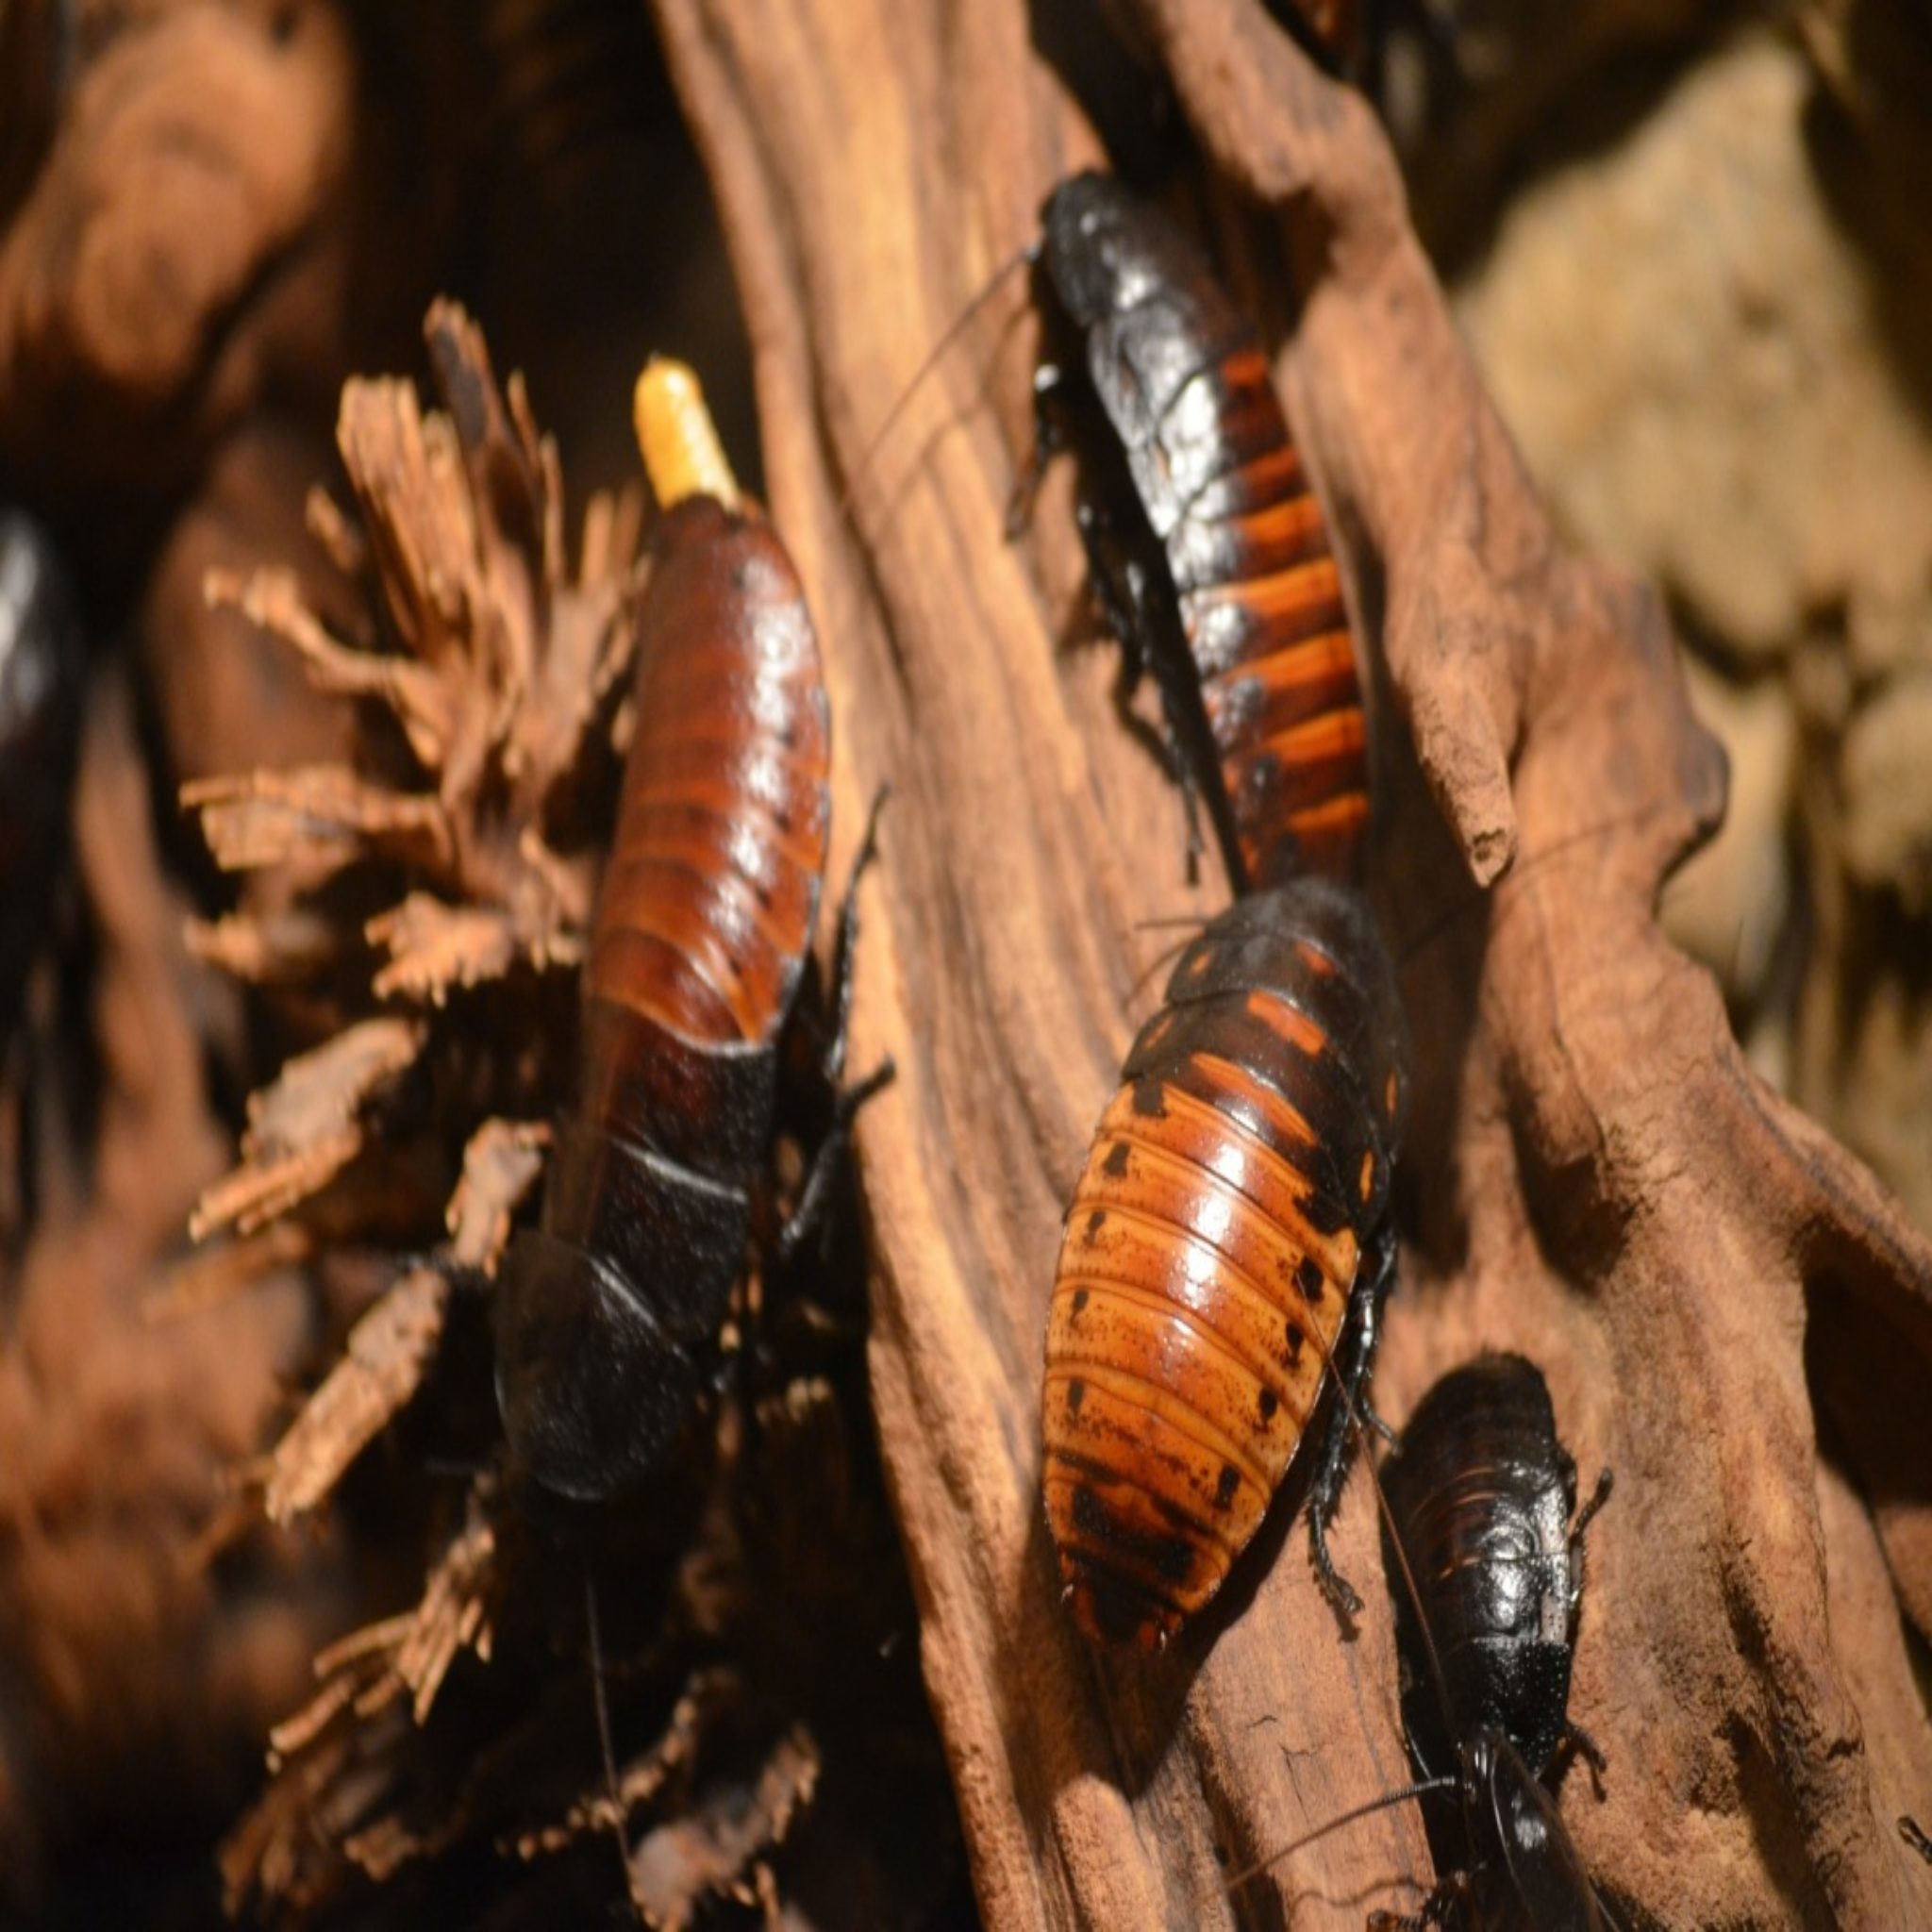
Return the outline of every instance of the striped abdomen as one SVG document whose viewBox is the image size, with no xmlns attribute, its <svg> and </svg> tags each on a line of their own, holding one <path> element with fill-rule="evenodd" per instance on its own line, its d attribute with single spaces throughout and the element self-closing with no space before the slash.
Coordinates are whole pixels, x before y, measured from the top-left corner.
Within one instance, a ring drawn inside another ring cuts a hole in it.
<svg viewBox="0 0 1932 1932">
<path fill-rule="evenodd" d="M 1349 888 L 1312 878 L 1241 900 L 1182 955 L 1160 1011 L 1139 1035 L 1097 1132 L 1067 1217 L 1049 1315 L 1042 1414 L 1045 1501 L 1073 1616 L 1090 1638 L 1157 1645 L 1210 1598 L 1258 1525 L 1304 1435 L 1343 1321 L 1364 1241 L 1384 1217 L 1405 1090 L 1391 972 L 1365 907 Z"/>
<path fill-rule="evenodd" d="M 1201 681 L 1202 697 L 1248 880 L 1263 885 L 1305 868 L 1347 877 L 1355 873 L 1369 810 L 1365 719 L 1347 614 L 1325 521 L 1290 436 L 1261 348 L 1250 341 L 1192 378 L 1213 400 L 1177 413 L 1211 413 L 1219 458 L 1215 478 L 1190 502 L 1165 539 L 1184 632 Z"/>
<path fill-rule="evenodd" d="M 590 944 L 575 1103 L 558 1125 L 540 1227 L 518 1235 L 506 1260 L 498 1305 L 498 1394 L 513 1460 L 550 1490 L 578 1498 L 611 1494 L 647 1472 L 675 1433 L 698 1389 L 700 1353 L 717 1333 L 750 1233 L 749 1184 L 768 1152 L 775 1106 L 778 1036 L 794 1000 L 815 915 L 828 837 L 829 716 L 815 636 L 792 563 L 771 526 L 739 508 L 685 374 L 656 364 L 640 389 L 641 430 L 663 514 L 638 621 L 637 722 Z"/>
<path fill-rule="evenodd" d="M 1301 871 L 1354 875 L 1368 815 L 1365 720 L 1349 625 L 1324 519 L 1292 441 L 1257 338 L 1187 236 L 1109 177 L 1085 173 L 1062 184 L 1045 205 L 1041 262 L 1061 342 L 1055 354 L 1080 372 L 1061 408 L 1082 457 L 1090 557 L 1137 649 L 1153 663 L 1177 737 L 1206 728 L 1218 769 L 1238 887 L 1272 883 Z"/>
<path fill-rule="evenodd" d="M 585 992 L 635 1040 L 586 1058 L 582 1106 L 620 1121 L 630 1111 L 619 1091 L 665 1034 L 689 1046 L 738 1053 L 772 1045 L 790 1009 L 812 929 L 829 835 L 829 720 L 823 674 L 809 615 L 791 560 L 771 526 L 696 496 L 675 506 L 659 525 L 640 625 L 636 728 L 592 934 Z"/>
</svg>

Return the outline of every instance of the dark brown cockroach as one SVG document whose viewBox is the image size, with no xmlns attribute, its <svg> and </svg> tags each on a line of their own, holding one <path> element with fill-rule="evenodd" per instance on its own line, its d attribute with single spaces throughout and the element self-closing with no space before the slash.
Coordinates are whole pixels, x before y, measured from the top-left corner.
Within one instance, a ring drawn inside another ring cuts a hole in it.
<svg viewBox="0 0 1932 1932">
<path fill-rule="evenodd" d="M 1405 1033 L 1391 964 L 1366 904 L 1352 887 L 1314 875 L 1250 894 L 1215 920 L 1177 960 L 1161 1009 L 1135 1041 L 1067 1213 L 1049 1316 L 1042 1414 L 1045 1504 L 1072 1616 L 1089 1638 L 1158 1647 L 1211 1597 L 1256 1530 L 1308 1427 L 1331 1359 L 1349 1397 L 1330 1409 L 1310 1487 L 1309 1521 L 1314 1567 L 1334 1602 L 1352 1612 L 1360 1602 L 1334 1570 L 1324 1541 L 1345 1470 L 1349 1415 L 1365 1387 L 1396 1256 L 1389 1195 L 1407 1100 Z"/>
<path fill-rule="evenodd" d="M 1350 627 L 1324 515 L 1291 437 L 1257 334 L 1217 284 L 1202 254 L 1181 231 L 1109 176 L 1087 172 L 1063 182 L 1044 203 L 1036 288 L 1047 326 L 1046 356 L 1037 375 L 1039 460 L 1062 443 L 1076 452 L 1081 473 L 1077 512 L 1098 601 L 1124 648 L 1126 683 L 1151 670 L 1161 694 L 1171 761 L 1185 786 L 1206 791 L 1238 891 L 1310 870 L 1355 875 L 1369 813 L 1365 718 Z M 1219 782 L 1201 783 L 1194 760 L 1209 751 Z"/>
<path fill-rule="evenodd" d="M 1547 1384 L 1535 1365 L 1516 1355 L 1485 1355 L 1439 1380 L 1420 1404 L 1380 1474 L 1389 1507 L 1385 1542 L 1404 1673 L 1403 1705 L 1412 1755 L 1425 1776 L 1453 1771 L 1460 1801 L 1462 1861 L 1438 1857 L 1450 1870 L 1419 1917 L 1383 1922 L 1407 1928 L 1443 1923 L 1452 1901 L 1458 1902 L 1472 1924 L 1493 1932 L 1593 1932 L 1608 1924 L 1543 1780 L 1569 1752 L 1579 1752 L 1600 1772 L 1602 1756 L 1567 1712 L 1582 1585 L 1585 1529 L 1610 1492 L 1607 1470 L 1579 1513 L 1574 1463 L 1558 1440 Z"/>
<path fill-rule="evenodd" d="M 740 499 L 693 379 L 681 365 L 654 361 L 638 385 L 639 435 L 660 509 L 638 624 L 637 721 L 587 958 L 575 1101 L 557 1128 L 540 1226 L 518 1234 L 505 1261 L 497 1306 L 497 1393 L 513 1464 L 557 1495 L 594 1500 L 634 1485 L 660 1457 L 690 1409 L 752 1231 L 752 1190 L 774 1138 L 781 1035 L 795 1000 L 818 907 L 829 829 L 829 711 L 814 628 L 791 558 L 772 526 Z M 819 1156 L 830 1157 L 854 1107 L 883 1081 L 885 1070 L 841 1099 L 839 1126 Z M 835 1000 L 841 1024 L 852 911 L 848 898 Z M 799 1213 L 820 1197 L 809 1185 Z"/>
<path fill-rule="evenodd" d="M 80 721 L 85 651 L 74 599 L 50 541 L 38 525 L 16 513 L 0 514 L 0 1047 L 11 1034 L 33 955 L 46 936 L 46 908 L 64 850 L 69 798 Z"/>
</svg>

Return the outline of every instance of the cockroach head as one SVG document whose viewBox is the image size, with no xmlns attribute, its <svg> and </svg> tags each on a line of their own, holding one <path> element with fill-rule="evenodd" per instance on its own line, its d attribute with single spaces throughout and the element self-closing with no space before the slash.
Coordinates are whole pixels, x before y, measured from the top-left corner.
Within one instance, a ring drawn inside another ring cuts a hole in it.
<svg viewBox="0 0 1932 1932">
<path fill-rule="evenodd" d="M 1055 294 L 1074 324 L 1083 331 L 1133 307 L 1145 293 L 1184 281 L 1197 269 L 1191 244 L 1167 220 L 1110 175 L 1090 170 L 1067 178 L 1050 194 L 1041 210 L 1044 269 Z"/>
</svg>

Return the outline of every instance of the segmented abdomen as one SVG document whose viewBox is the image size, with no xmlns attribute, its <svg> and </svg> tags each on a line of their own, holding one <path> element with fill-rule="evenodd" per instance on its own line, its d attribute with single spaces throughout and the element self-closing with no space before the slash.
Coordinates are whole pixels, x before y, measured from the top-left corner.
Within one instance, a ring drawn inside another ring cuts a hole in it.
<svg viewBox="0 0 1932 1932">
<path fill-rule="evenodd" d="M 1364 1237 L 1383 1214 L 1404 1094 L 1391 976 L 1365 910 L 1348 889 L 1310 879 L 1241 900 L 1184 954 L 1168 986 L 1167 1004 L 1138 1038 L 1097 1132 L 1067 1217 L 1049 1315 L 1043 1407 L 1045 1503 L 1074 1617 L 1090 1638 L 1157 1645 L 1211 1597 L 1260 1522 L 1307 1425 L 1346 1309 Z"/>
<path fill-rule="evenodd" d="M 828 714 L 813 628 L 793 567 L 771 527 L 696 496 L 669 510 L 654 551 L 649 633 L 640 640 L 636 727 L 590 951 L 586 1038 L 600 1042 L 584 1066 L 583 1105 L 592 1115 L 625 1117 L 637 1108 L 618 1091 L 642 1072 L 629 1063 L 669 1035 L 674 1054 L 771 1047 L 792 1003 L 814 917 L 828 840 Z M 631 1122 L 642 1138 L 664 1144 L 644 1122 Z"/>
<path fill-rule="evenodd" d="M 1365 720 L 1347 613 L 1323 512 L 1290 436 L 1261 348 L 1253 343 L 1231 352 L 1195 380 L 1211 386 L 1221 460 L 1215 479 L 1190 502 L 1165 541 L 1184 631 L 1200 676 L 1202 696 L 1249 883 L 1269 884 L 1305 868 L 1353 876 L 1369 811 Z"/>
</svg>

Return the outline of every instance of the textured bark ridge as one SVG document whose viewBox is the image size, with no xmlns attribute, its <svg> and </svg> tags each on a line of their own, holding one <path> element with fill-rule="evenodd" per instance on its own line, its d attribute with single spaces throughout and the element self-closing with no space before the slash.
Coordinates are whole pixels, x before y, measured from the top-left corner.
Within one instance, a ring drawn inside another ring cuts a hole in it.
<svg viewBox="0 0 1932 1932">
<path fill-rule="evenodd" d="M 1418 1040 L 1418 1103 L 1407 1174 L 1405 1282 L 1393 1307 L 1379 1401 L 1398 1423 L 1436 1374 L 1488 1342 L 1538 1360 L 1587 1483 L 1607 1462 L 1618 1488 L 1593 1536 L 1573 1708 L 1610 1757 L 1601 1799 L 1573 1775 L 1562 1807 L 1599 1884 L 1624 1923 L 1901 1925 L 1932 1914 L 1932 1877 L 1892 1825 L 1925 1798 L 1932 1742 L 1902 1626 L 1932 1629 L 1932 1257 L 1869 1176 L 1746 1072 L 1711 982 L 1661 941 L 1651 914 L 1662 876 L 1722 813 L 1723 758 L 1693 718 L 1656 599 L 1561 547 L 1453 331 L 1369 110 L 1318 75 L 1253 0 L 1141 0 L 1122 10 L 1166 74 L 1205 160 L 1197 202 L 1246 296 L 1300 299 L 1277 368 L 1292 420 L 1338 526 L 1380 705 L 1377 890 Z M 1038 1496 L 1040 1347 L 1061 1208 L 1169 933 L 1145 924 L 1222 904 L 1220 878 L 1187 885 L 1180 802 L 1111 700 L 1112 651 L 1083 648 L 1082 576 L 1062 467 L 1022 541 L 1003 539 L 1002 515 L 1025 447 L 1030 316 L 1017 274 L 994 288 L 888 425 L 929 349 L 1033 238 L 1041 196 L 1100 147 L 1019 3 L 658 0 L 675 74 L 713 176 L 749 315 L 773 501 L 822 619 L 843 759 L 835 820 L 848 841 L 877 781 L 894 782 L 885 860 L 869 885 L 855 1058 L 894 1053 L 900 1078 L 859 1126 L 862 1181 L 875 1239 L 874 1367 L 879 1424 L 922 1606 L 922 1642 L 990 1921 L 1001 1925 L 1259 1923 L 1357 1926 L 1370 1907 L 1411 1908 L 1430 1872 L 1418 1821 L 1394 1810 L 1328 1838 L 1228 1903 L 1223 1874 L 1405 1776 L 1387 1597 L 1343 1633 L 1310 1581 L 1290 1488 L 1214 1611 L 1154 1663 L 1089 1654 L 1060 1613 Z M 1341 1509 L 1337 1560 L 1364 1582 L 1379 1574 L 1370 1492 L 1358 1477 Z"/>
</svg>

